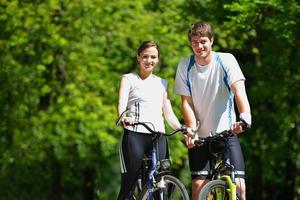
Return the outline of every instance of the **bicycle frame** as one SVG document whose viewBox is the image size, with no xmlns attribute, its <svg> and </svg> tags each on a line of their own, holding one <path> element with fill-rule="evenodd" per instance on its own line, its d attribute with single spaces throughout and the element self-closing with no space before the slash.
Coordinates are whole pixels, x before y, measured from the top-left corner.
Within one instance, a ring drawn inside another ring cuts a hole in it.
<svg viewBox="0 0 300 200">
<path fill-rule="evenodd" d="M 152 150 L 151 160 L 152 162 L 152 168 L 150 172 L 149 171 L 148 180 L 148 186 L 149 200 L 152 200 L 153 199 L 152 194 L 152 181 L 154 176 L 154 172 L 158 169 L 156 169 L 157 165 L 157 156 L 155 147 L 153 147 Z M 157 139 L 158 141 L 158 138 Z"/>
<path fill-rule="evenodd" d="M 161 168 L 162 167 L 158 164 L 157 155 L 157 151 L 155 147 L 158 141 L 162 134 L 158 132 L 158 133 L 155 137 L 153 141 L 151 156 L 151 159 L 152 167 L 149 173 L 148 174 L 148 181 L 147 179 L 148 188 L 149 200 L 153 200 L 152 189 L 152 183 L 156 183 L 153 181 L 155 181 L 154 177 L 158 175 L 162 175 L 169 174 L 171 173 L 168 171 L 158 172 L 159 168 Z M 163 199 L 162 196 L 161 197 L 161 199 Z M 163 194 L 159 194 L 161 195 Z"/>
<path fill-rule="evenodd" d="M 228 159 L 228 153 L 227 144 L 228 140 L 224 140 L 225 144 L 224 149 L 220 152 L 215 153 L 210 148 L 210 153 L 212 153 L 213 157 L 211 165 L 215 167 L 210 171 L 213 176 L 211 180 L 221 180 L 225 181 L 228 185 L 227 191 L 230 197 L 230 200 L 236 200 L 237 192 L 237 187 L 235 181 L 234 167 L 231 165 L 229 160 Z M 212 141 L 218 141 L 218 133 L 217 135 L 208 137 L 209 138 L 199 138 L 198 143 L 199 144 L 207 143 L 210 146 Z M 215 199 L 220 200 L 224 199 L 224 193 L 223 193 L 221 188 L 216 188 Z M 232 136 L 232 133 L 228 131 L 225 131 L 219 134 L 223 134 L 219 138 L 224 138 Z M 230 173 L 230 175 L 224 174 L 221 173 L 228 170 Z"/>
<path fill-rule="evenodd" d="M 152 140 L 151 158 L 151 162 L 152 164 L 151 169 L 148 174 L 147 181 L 147 183 L 143 182 L 144 178 L 143 176 L 142 179 L 142 183 L 141 185 L 147 184 L 148 188 L 148 198 L 149 200 L 153 200 L 153 184 L 155 188 L 156 186 L 163 188 L 164 184 L 164 181 L 162 182 L 163 179 L 160 179 L 157 186 L 155 185 L 157 180 L 154 179 L 157 177 L 164 177 L 164 175 L 166 175 L 170 174 L 170 172 L 165 170 L 164 163 L 165 162 L 161 160 L 159 164 L 158 157 L 156 147 L 158 141 L 161 137 L 162 135 L 166 136 L 170 136 L 178 132 L 186 133 L 186 127 L 182 126 L 182 127 L 175 130 L 171 133 L 165 133 L 153 130 L 146 124 L 148 122 L 136 122 L 132 124 L 133 126 L 140 125 L 144 126 L 148 131 L 154 135 L 153 142 Z M 117 125 L 121 125 L 122 123 L 122 118 L 126 116 L 127 110 L 121 114 L 121 115 L 116 123 Z M 163 199 L 163 193 L 160 193 L 161 199 Z M 162 172 L 158 171 L 161 168 L 163 170 Z M 144 176 L 144 174 L 141 175 Z"/>
<path fill-rule="evenodd" d="M 228 188 L 227 190 L 230 195 L 230 200 L 236 200 L 236 189 L 237 187 L 235 182 L 235 178 L 233 166 L 227 163 L 223 160 L 217 168 L 213 170 L 212 174 L 217 174 L 217 176 L 211 179 L 213 180 L 217 180 L 217 179 L 225 181 L 227 184 L 228 182 Z M 224 170 L 225 169 L 229 169 L 231 173 L 230 175 L 220 175 L 220 172 Z M 219 191 L 219 193 L 217 190 L 217 200 L 224 200 L 223 193 Z"/>
</svg>

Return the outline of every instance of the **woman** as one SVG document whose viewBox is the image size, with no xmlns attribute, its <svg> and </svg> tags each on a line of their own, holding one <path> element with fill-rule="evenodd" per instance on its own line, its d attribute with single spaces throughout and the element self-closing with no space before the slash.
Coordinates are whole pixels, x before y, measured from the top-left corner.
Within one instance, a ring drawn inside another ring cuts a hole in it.
<svg viewBox="0 0 300 200">
<path fill-rule="evenodd" d="M 129 110 L 127 117 L 123 118 L 124 129 L 124 133 L 120 150 L 121 180 L 121 188 L 118 196 L 118 200 L 130 199 L 131 195 L 131 191 L 137 179 L 139 169 L 140 169 L 144 155 L 151 149 L 151 145 L 152 135 L 140 134 L 138 133 L 150 133 L 142 126 L 132 126 L 133 122 L 139 121 L 142 122 L 151 122 L 154 126 L 155 130 L 163 132 L 165 131 L 164 124 L 164 118 L 173 129 L 181 128 L 181 126 L 172 109 L 170 101 L 167 95 L 167 81 L 153 74 L 154 67 L 158 66 L 160 54 L 158 45 L 152 41 L 145 41 L 139 46 L 137 54 L 137 58 L 139 65 L 139 70 L 137 74 L 133 73 L 125 74 L 121 79 L 119 91 L 118 109 L 119 117 L 125 110 Z M 168 157 L 167 141 L 165 137 L 161 137 L 158 143 L 158 159 L 160 160 Z"/>
</svg>

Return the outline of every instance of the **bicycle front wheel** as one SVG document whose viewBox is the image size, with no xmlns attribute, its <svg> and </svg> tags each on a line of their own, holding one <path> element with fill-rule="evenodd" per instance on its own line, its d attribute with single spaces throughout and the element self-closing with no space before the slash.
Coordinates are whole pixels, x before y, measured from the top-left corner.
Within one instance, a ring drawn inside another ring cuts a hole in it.
<svg viewBox="0 0 300 200">
<path fill-rule="evenodd" d="M 175 177 L 171 175 L 162 175 L 164 176 L 157 177 L 155 178 L 157 182 L 152 188 L 152 194 L 153 200 L 189 200 L 189 196 L 187 191 L 185 187 L 180 181 L 180 180 Z M 146 185 L 143 189 L 140 196 L 139 200 L 147 200 L 149 196 L 148 186 Z"/>
<path fill-rule="evenodd" d="M 228 185 L 225 181 L 221 180 L 213 180 L 204 185 L 204 186 L 201 190 L 199 197 L 199 200 L 231 200 L 230 196 L 231 196 L 229 192 L 228 191 Z M 241 197 L 239 193 L 237 191 L 236 193 L 236 200 L 241 200 Z"/>
</svg>

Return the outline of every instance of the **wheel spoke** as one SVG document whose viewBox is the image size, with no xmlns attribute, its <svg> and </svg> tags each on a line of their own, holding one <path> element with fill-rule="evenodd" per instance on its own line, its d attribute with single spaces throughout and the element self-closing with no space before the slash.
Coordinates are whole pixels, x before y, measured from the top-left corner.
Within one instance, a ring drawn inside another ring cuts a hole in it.
<svg viewBox="0 0 300 200">
<path fill-rule="evenodd" d="M 157 179 L 159 182 L 153 186 L 153 199 L 156 200 L 189 200 L 189 197 L 187 192 L 183 184 L 176 178 L 170 175 L 165 175 Z M 144 188 L 142 192 L 142 200 L 146 200 L 149 195 L 147 191 L 147 188 Z"/>
<path fill-rule="evenodd" d="M 199 199 L 204 200 L 202 199 L 209 200 L 230 200 L 230 198 L 231 194 L 230 194 L 228 189 L 228 185 L 225 181 L 221 180 L 215 180 L 207 183 L 201 190 Z M 236 193 L 236 199 L 239 200 L 241 199 L 239 193 Z"/>
</svg>

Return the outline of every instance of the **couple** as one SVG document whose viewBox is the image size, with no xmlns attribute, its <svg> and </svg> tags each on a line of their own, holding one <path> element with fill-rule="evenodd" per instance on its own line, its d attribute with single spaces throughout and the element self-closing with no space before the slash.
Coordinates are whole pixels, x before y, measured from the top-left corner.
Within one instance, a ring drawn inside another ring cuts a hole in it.
<svg viewBox="0 0 300 200">
<path fill-rule="evenodd" d="M 196 125 L 196 121 L 201 122 L 197 134 L 202 137 L 208 136 L 210 132 L 219 132 L 230 129 L 237 134 L 243 131 L 240 121 L 236 121 L 236 117 L 234 109 L 234 96 L 239 113 L 239 117 L 251 126 L 251 121 L 250 106 L 247 97 L 244 84 L 245 78 L 234 56 L 228 53 L 219 53 L 212 51 L 212 46 L 214 39 L 210 24 L 203 22 L 197 22 L 190 27 L 188 34 L 190 45 L 193 51 L 193 55 L 183 60 L 179 63 L 176 75 L 174 91 L 176 94 L 181 95 L 183 117 L 190 136 Z M 164 118 L 173 129 L 181 128 L 181 125 L 174 113 L 167 95 L 167 81 L 154 75 L 153 70 L 159 62 L 160 54 L 158 45 L 152 41 L 147 41 L 142 43 L 137 52 L 137 57 L 140 67 L 137 74 L 132 73 L 123 75 L 120 84 L 119 92 L 118 109 L 119 116 L 124 110 L 129 109 L 130 115 L 122 120 L 125 124 L 123 138 L 120 146 L 121 176 L 121 188 L 119 193 L 118 200 L 130 199 L 130 192 L 137 178 L 138 171 L 141 165 L 142 159 L 146 151 L 151 144 L 151 135 L 138 134 L 138 132 L 148 133 L 142 126 L 130 126 L 134 121 L 149 122 L 154 124 L 155 130 L 164 132 Z M 208 148 L 204 145 L 198 147 L 193 144 L 192 137 L 185 136 L 186 144 L 189 149 L 189 163 L 192 180 L 192 199 L 197 200 L 200 190 L 209 178 L 209 169 Z M 245 198 L 244 163 L 243 157 L 238 138 L 233 136 L 229 143 L 232 152 L 231 161 L 234 165 L 236 173 L 238 189 L 244 200 Z M 168 157 L 167 142 L 165 137 L 162 137 L 158 143 L 159 160 Z"/>
</svg>

